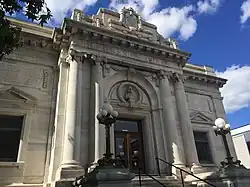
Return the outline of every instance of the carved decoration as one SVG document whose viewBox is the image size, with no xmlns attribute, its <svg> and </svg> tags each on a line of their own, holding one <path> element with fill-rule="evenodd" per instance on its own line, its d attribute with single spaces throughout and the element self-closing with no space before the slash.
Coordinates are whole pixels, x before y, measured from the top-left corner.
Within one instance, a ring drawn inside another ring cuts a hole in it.
<svg viewBox="0 0 250 187">
<path fill-rule="evenodd" d="M 50 77 L 53 71 L 49 68 L 44 68 L 36 65 L 32 65 L 26 66 L 21 63 L 16 63 L 0 62 L 0 83 L 20 86 L 24 86 L 32 88 L 36 88 L 46 92 L 48 91 L 48 87 L 50 82 Z"/>
<path fill-rule="evenodd" d="M 175 39 L 171 38 L 169 38 L 167 39 L 171 48 L 178 49 L 179 47 L 178 43 Z"/>
<path fill-rule="evenodd" d="M 82 22 L 86 22 L 91 23 L 92 21 L 92 19 L 88 16 L 85 15 L 83 11 L 78 9 L 74 9 L 72 13 L 71 18 L 72 19 L 76 21 Z"/>
<path fill-rule="evenodd" d="M 49 76 L 49 72 L 45 70 L 43 70 L 43 77 L 42 88 L 47 88 L 48 86 Z"/>
<path fill-rule="evenodd" d="M 152 72 L 144 71 L 139 71 L 144 77 L 146 79 L 153 84 L 156 84 L 154 85 L 159 86 L 159 80 L 157 74 Z"/>
<path fill-rule="evenodd" d="M 129 107 L 127 108 L 133 109 L 131 108 L 136 108 L 140 107 L 140 106 L 142 102 L 143 97 L 140 88 L 134 84 L 133 84 L 129 82 L 125 82 L 120 84 L 117 89 L 117 96 L 120 102 L 120 104 L 118 105 Z"/>
<path fill-rule="evenodd" d="M 112 64 L 109 64 L 105 62 L 104 64 L 103 62 L 103 76 L 105 77 L 110 76 L 116 73 L 116 72 L 128 70 L 128 68 L 126 67 L 121 66 Z"/>
<path fill-rule="evenodd" d="M 171 78 L 173 82 L 182 82 L 183 84 L 184 80 L 184 77 L 181 75 L 175 72 L 173 72 Z"/>
<path fill-rule="evenodd" d="M 103 77 L 107 77 L 110 73 L 111 72 L 111 68 L 110 64 L 106 63 L 104 64 L 103 65 Z"/>
<path fill-rule="evenodd" d="M 140 15 L 136 13 L 132 7 L 128 8 L 128 9 L 124 7 L 121 9 L 120 16 L 120 20 L 119 20 L 123 25 L 123 26 L 127 27 L 131 30 L 138 30 L 142 29 L 142 26 L 141 19 Z"/>
<path fill-rule="evenodd" d="M 190 118 L 193 123 L 204 123 L 213 124 L 214 119 L 212 118 L 214 117 L 209 117 L 201 112 L 193 112 L 190 114 Z"/>
<path fill-rule="evenodd" d="M 4 85 L 0 84 L 0 99 L 6 100 L 19 101 L 29 102 L 34 101 L 35 103 L 36 99 L 36 98 L 24 92 L 13 86 L 8 85 Z"/>
</svg>

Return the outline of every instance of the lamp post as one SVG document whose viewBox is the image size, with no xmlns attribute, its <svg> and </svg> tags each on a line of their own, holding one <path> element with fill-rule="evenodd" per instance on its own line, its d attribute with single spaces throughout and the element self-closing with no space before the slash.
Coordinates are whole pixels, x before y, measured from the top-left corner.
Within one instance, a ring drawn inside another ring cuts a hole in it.
<svg viewBox="0 0 250 187">
<path fill-rule="evenodd" d="M 226 137 L 226 135 L 230 133 L 230 125 L 225 123 L 224 119 L 220 118 L 217 118 L 215 121 L 215 126 L 213 126 L 213 130 L 214 130 L 216 136 L 221 134 L 222 138 L 225 148 L 227 157 L 226 158 L 227 162 L 223 161 L 221 163 L 222 167 L 225 168 L 229 166 L 240 166 L 241 161 L 239 160 L 233 161 L 233 158 L 230 152 L 230 151 Z"/>
<path fill-rule="evenodd" d="M 115 124 L 116 119 L 118 115 L 118 112 L 113 110 L 113 108 L 109 103 L 105 102 L 102 106 L 99 113 L 98 112 L 97 116 L 96 116 L 100 124 L 104 125 L 105 126 L 106 138 L 106 151 L 103 158 L 99 160 L 98 161 L 99 165 L 112 165 L 114 164 L 114 160 L 112 159 L 112 155 L 110 147 L 110 127 L 111 127 L 114 122 Z"/>
</svg>

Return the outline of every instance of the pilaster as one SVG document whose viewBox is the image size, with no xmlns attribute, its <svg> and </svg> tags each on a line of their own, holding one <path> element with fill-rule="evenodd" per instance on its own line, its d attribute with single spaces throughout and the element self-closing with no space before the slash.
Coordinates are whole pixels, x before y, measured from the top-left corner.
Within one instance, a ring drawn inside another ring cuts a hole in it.
<svg viewBox="0 0 250 187">
<path fill-rule="evenodd" d="M 161 125 L 160 116 L 160 111 L 158 110 L 152 110 L 151 112 L 152 118 L 153 134 L 155 143 L 155 147 L 156 151 L 155 156 L 161 159 L 165 159 L 166 158 L 165 149 L 167 149 L 164 145 L 164 137 L 163 139 L 164 133 Z M 167 170 L 168 166 L 165 164 L 160 163 L 158 168 L 162 174 L 167 172 Z"/>
<path fill-rule="evenodd" d="M 101 83 L 103 78 L 102 71 L 102 65 L 105 60 L 105 58 L 98 56 L 94 55 L 90 55 L 90 57 L 88 60 L 90 64 L 91 62 L 91 74 L 90 95 L 90 139 L 89 150 L 90 152 L 89 157 L 89 161 L 90 163 L 95 162 L 102 157 L 102 156 L 105 152 L 105 131 L 104 126 L 100 125 L 96 117 L 98 113 L 103 102 L 103 88 Z"/>
<path fill-rule="evenodd" d="M 63 48 L 61 51 L 58 63 L 59 70 L 57 97 L 56 101 L 55 118 L 54 129 L 52 137 L 52 146 L 49 170 L 48 179 L 49 182 L 54 180 L 55 178 L 56 171 L 61 163 L 61 159 L 63 140 L 63 133 L 65 116 L 66 102 L 66 98 L 68 78 L 68 69 L 69 65 L 66 61 L 67 51 L 68 49 Z"/>
</svg>

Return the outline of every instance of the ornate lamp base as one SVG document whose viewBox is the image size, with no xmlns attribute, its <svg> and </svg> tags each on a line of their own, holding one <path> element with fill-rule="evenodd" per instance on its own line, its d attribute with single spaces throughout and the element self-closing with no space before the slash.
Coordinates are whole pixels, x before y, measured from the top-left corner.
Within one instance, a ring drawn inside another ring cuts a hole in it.
<svg viewBox="0 0 250 187">
<path fill-rule="evenodd" d="M 222 169 L 226 169 L 229 168 L 227 169 L 232 168 L 243 168 L 241 169 L 245 168 L 241 163 L 241 161 L 239 160 L 233 161 L 233 157 L 229 157 L 231 158 L 226 158 L 227 162 L 223 161 L 221 163 L 221 167 Z"/>
</svg>

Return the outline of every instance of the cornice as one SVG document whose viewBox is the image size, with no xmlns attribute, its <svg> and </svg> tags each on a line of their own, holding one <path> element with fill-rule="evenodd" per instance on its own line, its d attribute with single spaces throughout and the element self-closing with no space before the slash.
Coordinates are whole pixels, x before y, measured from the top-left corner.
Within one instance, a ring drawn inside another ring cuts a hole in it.
<svg viewBox="0 0 250 187">
<path fill-rule="evenodd" d="M 21 28 L 24 33 L 34 34 L 38 36 L 42 36 L 48 38 L 52 38 L 53 28 L 45 26 L 38 25 L 37 23 L 32 23 L 25 21 L 20 20 L 10 17 L 6 16 L 9 21 L 10 21 L 11 25 Z"/>
<path fill-rule="evenodd" d="M 224 85 L 226 84 L 227 80 L 219 77 L 208 75 L 201 73 L 194 72 L 185 70 L 182 72 L 184 72 L 184 76 L 185 80 L 189 80 L 193 81 L 191 80 L 199 81 L 203 83 L 208 83 L 216 85 L 220 88 Z"/>
<path fill-rule="evenodd" d="M 95 26 L 88 22 L 81 22 L 67 18 L 65 18 L 62 29 L 56 29 L 53 34 L 53 41 L 58 47 L 62 45 L 69 45 L 69 42 L 71 42 L 73 36 L 90 40 L 98 40 L 102 42 L 106 42 L 119 46 L 121 45 L 134 50 L 145 51 L 154 55 L 160 56 L 165 59 L 171 57 L 172 59 L 183 67 L 191 55 L 190 53 L 184 52 L 177 49 L 171 48 L 160 44 L 155 42 L 151 42 L 143 39 L 137 38 L 131 35 L 127 35 L 105 28 Z"/>
<path fill-rule="evenodd" d="M 30 47 L 34 48 L 38 50 L 44 50 L 48 53 L 55 53 L 59 52 L 59 48 L 55 45 L 51 39 L 49 39 L 37 36 L 33 37 L 30 36 L 32 35 L 27 36 L 23 35 L 21 35 L 21 47 L 26 46 L 26 47 Z"/>
<path fill-rule="evenodd" d="M 21 46 L 26 46 L 35 47 L 38 49 L 48 50 L 46 51 L 50 53 L 52 52 L 56 52 L 58 50 L 57 46 L 53 43 L 52 37 L 53 29 L 49 27 L 43 26 L 43 27 L 37 24 L 19 20 L 12 18 L 8 17 L 6 18 L 10 21 L 11 25 L 15 26 L 21 29 L 21 37 L 20 35 Z"/>
</svg>

